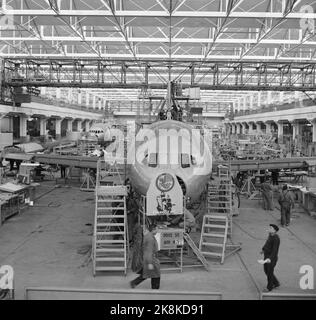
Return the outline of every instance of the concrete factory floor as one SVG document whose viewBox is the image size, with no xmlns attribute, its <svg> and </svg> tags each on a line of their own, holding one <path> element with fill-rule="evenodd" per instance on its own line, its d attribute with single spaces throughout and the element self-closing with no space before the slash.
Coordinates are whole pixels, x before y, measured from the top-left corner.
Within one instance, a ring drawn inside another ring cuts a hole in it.
<svg viewBox="0 0 316 320">
<path fill-rule="evenodd" d="M 79 288 L 124 289 L 132 291 L 129 287 L 129 281 L 136 276 L 130 270 L 126 277 L 121 274 L 103 274 L 93 277 L 91 260 L 89 260 L 94 212 L 94 194 L 90 192 L 82 192 L 76 187 L 67 187 L 62 185 L 41 197 L 34 206 L 25 210 L 19 215 L 13 217 L 4 223 L 0 229 L 0 265 L 11 265 L 15 272 L 15 299 L 24 299 L 24 287 L 45 287 L 49 286 Z M 210 261 L 212 271 L 208 272 L 201 267 L 184 269 L 183 273 L 170 272 L 162 274 L 161 290 L 223 292 L 223 299 L 257 299 L 259 295 L 257 288 L 246 269 L 239 256 L 235 254 L 227 258 L 223 265 Z M 281 287 L 274 292 L 295 293 L 316 293 L 316 289 L 304 291 L 299 288 L 300 275 L 299 270 L 302 265 L 310 265 L 316 268 L 316 220 L 305 213 L 294 211 L 292 222 L 289 228 L 280 230 L 281 245 L 278 264 L 276 268 L 276 273 L 281 283 Z M 240 216 L 234 218 L 234 224 L 233 237 L 234 243 L 242 243 L 240 254 L 260 290 L 266 287 L 266 279 L 261 266 L 257 261 L 260 257 L 259 253 L 266 239 L 266 230 L 269 223 L 278 223 L 280 214 L 278 208 L 271 212 L 262 210 L 258 200 L 248 200 L 241 198 Z M 54 187 L 54 182 L 44 182 L 37 190 L 37 195 L 43 194 Z M 150 281 L 145 281 L 138 289 L 150 289 Z"/>
</svg>

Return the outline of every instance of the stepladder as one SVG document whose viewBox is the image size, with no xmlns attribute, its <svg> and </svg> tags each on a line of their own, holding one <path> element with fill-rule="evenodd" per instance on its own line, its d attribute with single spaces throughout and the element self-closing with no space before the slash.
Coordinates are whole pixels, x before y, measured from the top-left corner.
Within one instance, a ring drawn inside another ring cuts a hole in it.
<svg viewBox="0 0 316 320">
<path fill-rule="evenodd" d="M 211 257 L 215 258 L 220 259 L 220 263 L 223 264 L 226 257 L 236 252 L 241 249 L 241 245 L 227 244 L 229 226 L 227 217 L 222 215 L 205 215 L 203 218 L 202 228 L 200 240 L 199 249 L 205 257 Z"/>
<path fill-rule="evenodd" d="M 192 250 L 195 255 L 205 268 L 208 272 L 209 270 L 209 265 L 207 261 L 202 253 L 191 238 L 188 233 L 184 232 L 183 235 L 184 239 Z"/>
<path fill-rule="evenodd" d="M 94 191 L 95 189 L 95 178 L 93 174 L 92 170 L 88 169 L 84 169 L 83 173 L 82 174 L 83 180 L 81 185 L 80 188 L 81 191 Z"/>
<path fill-rule="evenodd" d="M 97 166 L 97 185 L 123 185 L 124 183 L 125 178 L 126 174 L 126 167 L 125 163 L 120 161 L 120 162 L 115 159 L 110 160 L 109 156 L 104 158 L 107 160 L 99 160 Z"/>
<path fill-rule="evenodd" d="M 127 191 L 126 186 L 96 186 L 96 198 L 95 215 L 93 241 L 93 272 L 94 276 L 98 271 L 123 271 L 126 275 L 129 250 L 128 245 L 128 233 L 127 222 L 126 201 Z"/>
<path fill-rule="evenodd" d="M 232 219 L 233 214 L 232 201 L 232 185 L 230 177 L 223 177 L 208 183 L 207 197 L 207 214 L 210 215 L 222 216 L 227 217 L 228 221 L 228 237 L 232 237 L 232 231 L 233 233 L 232 226 L 233 226 Z"/>
</svg>

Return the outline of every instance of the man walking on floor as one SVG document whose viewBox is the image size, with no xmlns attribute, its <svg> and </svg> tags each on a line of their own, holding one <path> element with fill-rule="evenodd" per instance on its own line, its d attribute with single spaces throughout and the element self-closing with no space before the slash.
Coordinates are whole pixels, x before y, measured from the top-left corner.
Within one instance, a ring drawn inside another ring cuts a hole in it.
<svg viewBox="0 0 316 320">
<path fill-rule="evenodd" d="M 260 263 L 264 264 L 264 271 L 267 277 L 267 291 L 270 291 L 280 286 L 278 279 L 274 276 L 274 269 L 277 263 L 278 258 L 278 254 L 280 243 L 280 239 L 277 233 L 280 229 L 274 224 L 270 224 L 269 233 L 268 239 L 263 247 L 261 252 L 264 256 L 264 260 L 259 260 Z"/>
<path fill-rule="evenodd" d="M 282 188 L 281 194 L 280 195 L 278 201 L 280 205 L 281 215 L 281 225 L 282 227 L 287 226 L 289 226 L 290 222 L 291 210 L 291 208 L 294 208 L 294 201 L 289 190 L 288 189 L 287 185 L 284 185 Z"/>
<path fill-rule="evenodd" d="M 130 282 L 131 288 L 134 288 L 139 284 L 148 278 L 151 278 L 151 285 L 152 289 L 160 289 L 160 263 L 157 256 L 158 252 L 158 244 L 155 235 L 157 232 L 157 228 L 155 224 L 150 224 L 152 225 L 146 226 L 143 237 L 143 247 L 142 245 L 143 253 L 142 251 L 143 257 L 143 261 L 141 266 L 141 270 L 138 271 L 139 277 Z"/>
</svg>

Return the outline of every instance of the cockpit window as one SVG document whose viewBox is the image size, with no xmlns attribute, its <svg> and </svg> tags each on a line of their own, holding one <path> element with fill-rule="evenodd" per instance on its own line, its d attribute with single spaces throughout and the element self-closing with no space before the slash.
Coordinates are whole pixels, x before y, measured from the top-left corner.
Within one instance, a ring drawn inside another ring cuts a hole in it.
<svg viewBox="0 0 316 320">
<path fill-rule="evenodd" d="M 148 166 L 151 167 L 157 167 L 157 163 L 158 155 L 157 153 L 151 153 L 150 155 L 149 153 Z"/>
<path fill-rule="evenodd" d="M 186 168 L 190 167 L 190 159 L 189 154 L 185 154 L 181 153 L 181 166 L 182 168 Z"/>
</svg>

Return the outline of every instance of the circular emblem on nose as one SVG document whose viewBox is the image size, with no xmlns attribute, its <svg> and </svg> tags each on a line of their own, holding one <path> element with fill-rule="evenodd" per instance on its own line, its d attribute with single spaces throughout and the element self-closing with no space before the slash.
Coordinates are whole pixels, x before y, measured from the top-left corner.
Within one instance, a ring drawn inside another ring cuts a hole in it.
<svg viewBox="0 0 316 320">
<path fill-rule="evenodd" d="M 174 184 L 174 179 L 172 175 L 167 173 L 163 173 L 158 176 L 156 180 L 156 186 L 160 191 L 165 192 L 169 191 L 173 188 Z"/>
</svg>

